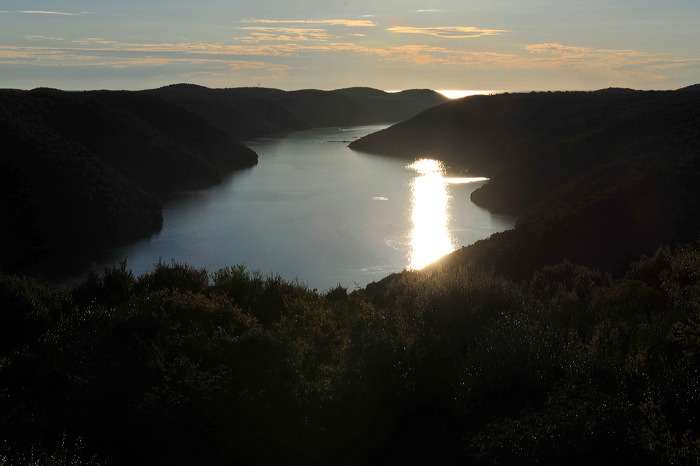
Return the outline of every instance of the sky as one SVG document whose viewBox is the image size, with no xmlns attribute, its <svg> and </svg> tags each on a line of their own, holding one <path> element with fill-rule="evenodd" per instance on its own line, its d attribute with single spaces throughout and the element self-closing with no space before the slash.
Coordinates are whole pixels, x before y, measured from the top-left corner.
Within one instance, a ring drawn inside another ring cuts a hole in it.
<svg viewBox="0 0 700 466">
<path fill-rule="evenodd" d="M 616 86 L 640 89 L 675 89 L 700 82 L 700 0 L 445 0 L 441 1 L 363 0 L 2 0 L 0 4 L 0 88 L 50 87 L 68 90 L 99 89 L 148 89 L 176 83 L 193 83 L 214 88 L 258 86 L 286 89 L 334 89 L 358 86 L 389 90 L 418 88 L 520 91 L 539 90 L 590 90 Z"/>
</svg>

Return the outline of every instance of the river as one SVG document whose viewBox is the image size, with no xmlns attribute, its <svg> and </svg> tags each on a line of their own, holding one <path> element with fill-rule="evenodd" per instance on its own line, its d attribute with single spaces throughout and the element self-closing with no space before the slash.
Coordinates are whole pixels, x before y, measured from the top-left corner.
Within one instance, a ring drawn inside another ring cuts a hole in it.
<svg viewBox="0 0 700 466">
<path fill-rule="evenodd" d="M 214 271 L 229 265 L 242 264 L 249 270 L 259 270 L 265 274 L 278 274 L 288 280 L 299 280 L 321 291 L 340 284 L 352 289 L 408 268 L 419 268 L 443 254 L 514 226 L 515 217 L 494 215 L 470 202 L 470 193 L 486 181 L 453 175 L 427 154 L 425 159 L 412 163 L 402 160 L 355 152 L 346 147 L 349 141 L 381 129 L 384 125 L 346 128 L 327 128 L 293 133 L 281 138 L 265 138 L 245 142 L 259 154 L 259 163 L 255 167 L 229 175 L 221 185 L 205 190 L 177 194 L 164 203 L 164 228 L 156 235 L 126 246 L 103 251 L 95 262 L 101 268 L 126 258 L 128 267 L 137 275 L 150 271 L 156 262 L 173 260 Z"/>
</svg>

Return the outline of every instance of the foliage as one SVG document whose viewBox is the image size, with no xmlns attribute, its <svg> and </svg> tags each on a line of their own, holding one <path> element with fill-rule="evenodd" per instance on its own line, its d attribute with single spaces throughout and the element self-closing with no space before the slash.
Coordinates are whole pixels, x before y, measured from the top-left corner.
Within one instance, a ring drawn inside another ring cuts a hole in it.
<svg viewBox="0 0 700 466">
<path fill-rule="evenodd" d="M 301 285 L 234 266 L 212 273 L 181 264 L 157 264 L 153 272 L 135 278 L 124 264 L 96 272 L 67 293 L 31 279 L 1 275 L 0 285 L 4 334 L 0 370 L 0 430 L 3 434 L 1 455 L 9 465 L 21 458 L 63 458 L 72 464 L 129 463 L 135 458 L 157 464 L 272 464 L 293 462 L 392 463 L 411 461 L 465 462 L 477 464 L 551 463 L 600 464 L 633 460 L 639 464 L 694 464 L 700 452 L 700 376 L 699 250 L 686 246 L 673 249 L 664 248 L 633 263 L 625 277 L 614 279 L 605 274 L 566 262 L 539 270 L 521 283 L 474 267 L 406 272 L 350 294 L 341 286 L 322 294 Z"/>
</svg>

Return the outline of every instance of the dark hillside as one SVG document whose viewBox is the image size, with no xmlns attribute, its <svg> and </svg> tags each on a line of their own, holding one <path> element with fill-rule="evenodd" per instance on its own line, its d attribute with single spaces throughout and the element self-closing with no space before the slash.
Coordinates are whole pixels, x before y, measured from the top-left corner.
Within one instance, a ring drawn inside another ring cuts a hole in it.
<svg viewBox="0 0 700 466">
<path fill-rule="evenodd" d="M 308 89 L 288 92 L 276 89 L 252 88 L 212 89 L 187 85 L 175 85 L 144 92 L 157 95 L 203 116 L 226 131 L 233 137 L 240 140 L 315 127 L 369 124 L 398 121 L 410 118 L 423 110 L 448 100 L 443 96 L 430 90 L 419 90 L 391 93 L 369 88 L 352 88 L 329 91 Z"/>
<path fill-rule="evenodd" d="M 349 88 L 332 91 L 321 91 L 309 90 L 290 92 L 282 101 L 285 106 L 308 121 L 315 127 L 369 124 L 404 120 L 419 113 L 428 107 L 443 103 L 446 99 L 433 91 L 425 90 L 404 91 L 399 93 L 389 93 L 369 88 Z"/>
<path fill-rule="evenodd" d="M 493 265 L 511 273 L 520 274 L 538 266 L 566 259 L 611 271 L 618 270 L 639 253 L 653 251 L 659 244 L 693 240 L 698 236 L 698 159 L 700 155 L 700 97 L 695 93 L 605 90 L 596 92 L 508 94 L 471 97 L 432 108 L 412 119 L 352 143 L 350 147 L 362 151 L 392 154 L 403 157 L 433 156 L 446 160 L 453 168 L 489 176 L 491 181 L 471 195 L 474 202 L 488 208 L 521 215 L 515 231 L 504 233 L 447 257 L 445 263 L 463 263 L 470 260 Z"/>
<path fill-rule="evenodd" d="M 226 135 L 201 118 L 161 99 L 125 92 L 45 93 L 41 91 L 32 91 L 22 96 L 24 111 L 31 115 L 37 125 L 46 125 L 63 137 L 81 144 L 148 191 L 161 195 L 172 191 L 205 187 L 217 184 L 222 178 L 221 168 L 241 167 L 255 165 L 257 157 L 248 149 L 235 143 Z M 223 162 L 222 167 L 214 164 Z"/>
<path fill-rule="evenodd" d="M 3 214 L 0 239 L 3 245 L 0 257 L 0 269 L 8 271 L 17 270 L 64 249 L 80 249 L 133 240 L 158 230 L 162 223 L 160 202 L 116 171 L 103 160 L 77 143 L 65 139 L 49 129 L 15 117 L 7 120 L 7 107 L 0 106 L 0 139 L 3 145 L 0 160 L 0 201 Z"/>
<path fill-rule="evenodd" d="M 126 92 L 95 92 L 71 93 L 48 89 L 37 89 L 29 92 L 8 90 L 0 91 L 0 128 L 4 148 L 0 154 L 3 211 L 8 213 L 3 223 L 3 247 L 0 269 L 16 270 L 55 253 L 82 246 L 97 247 L 132 240 L 157 231 L 162 223 L 160 202 L 145 192 L 159 197 L 178 190 L 204 188 L 220 182 L 224 171 L 250 166 L 257 162 L 257 155 L 199 116 L 156 97 Z"/>
<path fill-rule="evenodd" d="M 692 85 L 679 89 L 677 90 L 679 91 L 691 91 L 695 92 L 700 91 L 700 84 L 694 84 L 696 85 Z"/>
<path fill-rule="evenodd" d="M 142 92 L 160 97 L 204 117 L 213 124 L 224 130 L 232 137 L 238 140 L 243 140 L 286 131 L 309 129 L 310 124 L 276 103 L 276 99 L 285 94 L 285 91 L 275 89 L 253 88 L 211 89 L 199 86 L 185 85 L 175 85 Z"/>
<path fill-rule="evenodd" d="M 225 132 L 197 114 L 186 112 L 166 100 L 133 92 L 100 91 L 87 93 L 90 98 L 94 98 L 107 105 L 132 114 L 143 120 L 154 128 L 201 157 L 204 161 L 221 170 L 227 171 L 248 167 L 257 163 L 257 156 L 252 150 L 228 136 Z"/>
</svg>

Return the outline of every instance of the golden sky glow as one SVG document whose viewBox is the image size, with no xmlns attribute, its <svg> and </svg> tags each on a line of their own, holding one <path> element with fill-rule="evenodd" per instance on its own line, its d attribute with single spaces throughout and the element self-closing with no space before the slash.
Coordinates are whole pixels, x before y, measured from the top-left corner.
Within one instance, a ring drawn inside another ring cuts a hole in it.
<svg viewBox="0 0 700 466">
<path fill-rule="evenodd" d="M 205 0 L 195 3 L 178 0 L 146 2 L 101 2 L 74 0 L 53 1 L 47 0 L 5 0 L 0 15 L 0 87 L 30 88 L 44 86 L 72 89 L 110 88 L 144 89 L 188 80 L 214 88 L 258 85 L 288 89 L 310 88 L 331 89 L 352 86 L 368 86 L 383 89 L 409 88 L 530 90 L 595 89 L 612 86 L 645 89 L 672 89 L 700 82 L 700 34 L 696 19 L 700 17 L 700 2 L 673 0 L 662 3 L 650 0 L 588 1 L 562 0 L 558 2 L 498 0 L 492 2 L 444 0 L 388 2 L 359 0 L 342 4 L 312 0 L 283 3 L 270 0 Z"/>
</svg>

